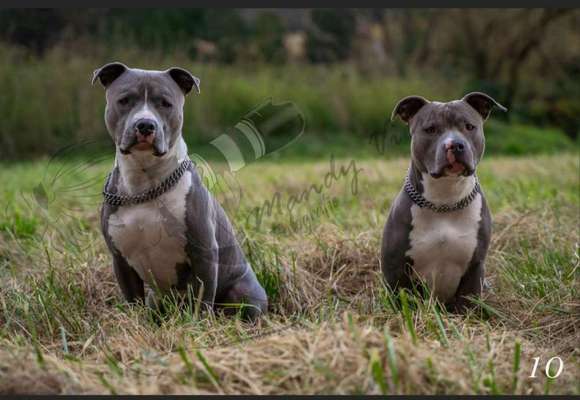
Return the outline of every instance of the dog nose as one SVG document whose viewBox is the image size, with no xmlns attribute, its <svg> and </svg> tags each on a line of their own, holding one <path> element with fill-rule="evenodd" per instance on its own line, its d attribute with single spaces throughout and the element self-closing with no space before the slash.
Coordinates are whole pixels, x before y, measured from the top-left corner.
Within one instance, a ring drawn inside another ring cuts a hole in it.
<svg viewBox="0 0 580 400">
<path fill-rule="evenodd" d="M 141 135 L 146 136 L 151 134 L 155 132 L 156 128 L 156 122 L 150 119 L 141 119 L 136 122 L 135 127 L 136 129 Z"/>
<path fill-rule="evenodd" d="M 454 153 L 461 153 L 463 152 L 465 148 L 465 144 L 461 141 L 456 140 L 452 140 L 445 143 L 445 150 L 450 150 Z"/>
</svg>

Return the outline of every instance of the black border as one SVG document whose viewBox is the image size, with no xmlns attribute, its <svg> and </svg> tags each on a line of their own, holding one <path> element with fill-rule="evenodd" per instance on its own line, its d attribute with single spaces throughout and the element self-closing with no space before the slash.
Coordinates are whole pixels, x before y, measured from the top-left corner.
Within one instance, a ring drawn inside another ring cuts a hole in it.
<svg viewBox="0 0 580 400">
<path fill-rule="evenodd" d="M 120 1 L 110 1 L 105 0 L 80 2 L 72 0 L 63 0 L 50 2 L 39 0 L 1 0 L 0 8 L 133 8 L 168 8 L 172 7 L 195 8 L 484 8 L 580 8 L 578 1 L 566 0 L 549 1 L 545 0 L 509 1 L 490 0 L 484 1 L 446 0 L 433 1 L 425 0 L 363 0 L 351 1 L 341 0 L 337 1 L 321 0 L 314 1 L 296 0 L 275 1 L 271 0 L 248 0 L 244 1 L 226 0 L 198 0 L 194 1 L 178 0 L 152 1 L 154 0 Z"/>
<path fill-rule="evenodd" d="M 381 0 L 332 1 L 324 0 L 312 1 L 296 0 L 280 2 L 276 2 L 265 0 L 251 0 L 240 2 L 233 0 L 198 0 L 194 1 L 178 0 L 167 0 L 161 1 L 143 0 L 122 2 L 105 0 L 80 2 L 72 0 L 63 0 L 50 2 L 39 0 L 2 0 L 0 8 L 106 8 L 167 8 L 175 7 L 192 8 L 344 8 L 475 8 L 487 9 L 500 8 L 567 8 L 576 9 L 580 8 L 580 3 L 569 0 L 548 1 L 544 0 L 510 1 L 489 0 L 485 1 L 443 0 L 436 1 L 422 0 L 393 0 L 389 1 Z M 548 395 L 533 396 L 525 395 L 521 396 L 505 395 L 496 396 L 474 395 L 389 395 L 385 396 L 365 395 L 315 395 L 311 396 L 303 395 L 264 396 L 266 397 L 297 398 L 405 398 L 482 399 L 493 397 L 510 399 L 513 398 L 536 398 L 563 399 L 580 398 L 578 395 Z M 0 394 L 0 399 L 35 399 L 42 400 L 57 397 L 76 399 L 131 398 L 145 397 L 152 399 L 179 398 L 190 397 L 211 399 L 216 398 L 249 399 L 261 397 L 248 395 L 187 395 L 183 396 L 167 395 L 148 395 L 144 396 L 130 395 L 119 395 L 115 396 L 103 395 L 8 395 Z"/>
</svg>

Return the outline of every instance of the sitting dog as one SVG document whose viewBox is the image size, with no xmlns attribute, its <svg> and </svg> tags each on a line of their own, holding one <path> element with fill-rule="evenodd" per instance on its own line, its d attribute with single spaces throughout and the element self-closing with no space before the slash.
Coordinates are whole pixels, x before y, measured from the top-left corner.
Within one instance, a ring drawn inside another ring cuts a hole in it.
<svg viewBox="0 0 580 400">
<path fill-rule="evenodd" d="M 101 213 L 101 227 L 107 246 L 112 254 L 114 271 L 123 294 L 127 301 L 145 300 L 144 283 L 163 293 L 177 292 L 184 295 L 189 290 L 209 308 L 222 304 L 243 304 L 243 318 L 254 320 L 267 310 L 267 297 L 254 272 L 244 257 L 232 227 L 222 208 L 203 185 L 194 165 L 189 159 L 186 145 L 182 137 L 183 107 L 186 96 L 194 87 L 199 94 L 199 79 L 182 68 L 171 68 L 165 71 L 153 71 L 130 68 L 115 61 L 94 71 L 93 85 L 98 79 L 106 90 L 105 123 L 116 146 L 115 164 L 104 187 L 104 202 Z"/>
<path fill-rule="evenodd" d="M 475 172 L 484 151 L 484 135 L 483 126 L 494 106 L 502 110 L 508 111 L 488 95 L 476 92 L 468 94 L 461 99 L 445 103 L 429 101 L 422 97 L 414 96 L 403 98 L 394 108 L 391 119 L 398 117 L 409 125 L 411 137 L 411 163 L 402 189 L 392 204 L 383 234 L 381 257 L 381 266 L 386 282 L 392 289 L 412 287 L 418 280 L 423 282 L 435 297 L 454 311 L 462 311 L 470 304 L 465 296 L 480 296 L 484 282 L 484 265 L 491 234 L 491 216 Z"/>
</svg>

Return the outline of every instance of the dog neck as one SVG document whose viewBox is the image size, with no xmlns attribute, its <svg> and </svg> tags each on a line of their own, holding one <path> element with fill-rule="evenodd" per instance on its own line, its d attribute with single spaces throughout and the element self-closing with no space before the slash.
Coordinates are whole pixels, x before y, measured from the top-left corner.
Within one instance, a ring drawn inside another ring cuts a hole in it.
<svg viewBox="0 0 580 400">
<path fill-rule="evenodd" d="M 444 176 L 436 179 L 426 173 L 422 173 L 423 195 L 426 199 L 436 205 L 453 204 L 459 201 L 469 195 L 475 186 L 475 176 Z"/>
<path fill-rule="evenodd" d="M 408 173 L 411 182 L 417 191 L 421 193 L 425 199 L 436 205 L 452 204 L 459 201 L 471 193 L 475 185 L 475 175 L 467 176 L 445 176 L 438 178 L 431 177 L 428 173 L 420 171 L 414 163 L 411 163 Z"/>
<path fill-rule="evenodd" d="M 124 155 L 117 149 L 116 153 L 115 164 L 119 169 L 120 177 L 121 190 L 130 195 L 135 195 L 145 191 L 159 184 L 173 172 L 188 155 L 186 143 L 181 136 L 164 156 L 159 157 L 155 156 L 150 152 L 137 151 Z"/>
</svg>

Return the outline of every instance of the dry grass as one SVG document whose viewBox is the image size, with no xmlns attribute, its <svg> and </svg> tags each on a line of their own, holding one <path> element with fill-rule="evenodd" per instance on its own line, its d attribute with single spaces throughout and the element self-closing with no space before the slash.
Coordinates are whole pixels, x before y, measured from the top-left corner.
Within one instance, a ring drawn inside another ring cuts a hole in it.
<svg viewBox="0 0 580 400">
<path fill-rule="evenodd" d="M 359 193 L 350 193 L 351 175 L 333 184 L 324 194 L 338 199 L 334 213 L 313 217 L 312 229 L 295 232 L 290 229 L 290 215 L 284 211 L 265 218 L 259 230 L 245 219 L 254 207 L 280 190 L 283 201 L 325 177 L 329 162 L 287 166 L 265 163 L 243 169 L 238 178 L 244 193 L 237 208 L 228 211 L 244 235 L 244 248 L 269 292 L 272 305 L 270 314 L 254 326 L 218 315 L 201 315 L 174 311 L 159 325 L 146 308 L 125 306 L 120 297 L 107 253 L 98 232 L 94 205 L 80 207 L 73 217 L 59 220 L 59 224 L 75 225 L 76 246 L 69 243 L 70 236 L 45 227 L 48 220 L 37 210 L 11 205 L 4 213 L 9 222 L 0 234 L 0 264 L 3 268 L 0 291 L 0 394 L 120 393 L 141 394 L 224 393 L 228 394 L 403 393 L 431 394 L 508 393 L 579 393 L 580 298 L 578 294 L 579 186 L 575 155 L 532 159 L 490 159 L 482 165 L 480 176 L 494 215 L 494 236 L 486 270 L 493 288 L 485 295 L 481 308 L 463 316 L 447 314 L 429 299 L 406 297 L 407 307 L 395 305 L 381 283 L 378 256 L 380 236 L 390 201 L 398 189 L 407 164 L 405 160 L 360 162 Z M 16 184 L 25 189 L 34 186 L 39 163 L 0 172 L 11 184 L 0 197 L 13 198 Z M 554 355 L 563 358 L 564 370 L 557 379 L 547 379 L 543 372 L 545 362 Z M 305 216 L 321 199 L 314 195 L 307 204 L 298 205 L 293 213 Z M 535 357 L 542 358 L 536 378 L 529 378 Z M 107 166 L 97 166 L 91 171 L 101 175 Z"/>
</svg>

